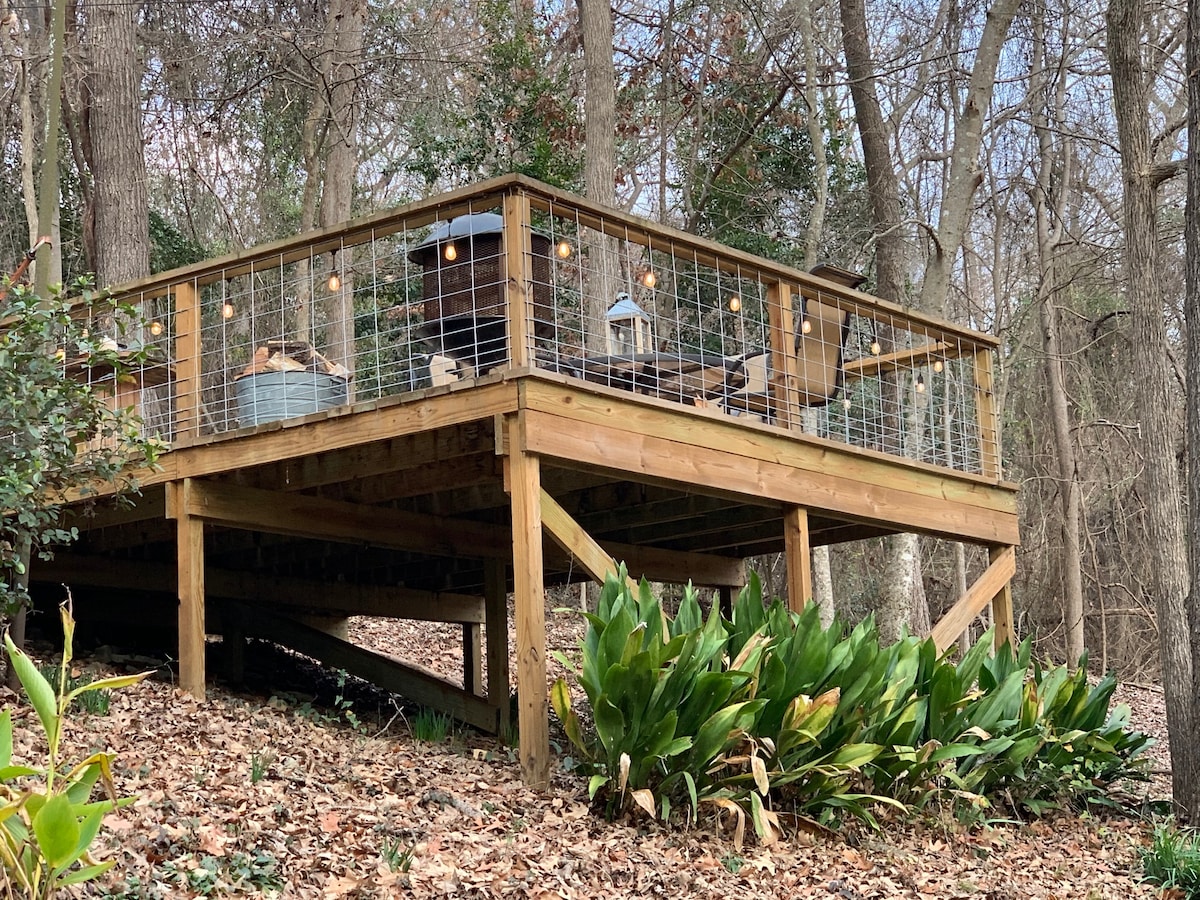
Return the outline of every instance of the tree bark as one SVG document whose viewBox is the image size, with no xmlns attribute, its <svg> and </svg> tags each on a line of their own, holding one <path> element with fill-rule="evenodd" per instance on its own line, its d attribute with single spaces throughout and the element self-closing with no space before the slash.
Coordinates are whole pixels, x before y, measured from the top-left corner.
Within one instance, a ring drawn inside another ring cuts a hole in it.
<svg viewBox="0 0 1200 900">
<path fill-rule="evenodd" d="M 1200 0 L 1190 0 L 1187 7 L 1186 72 L 1192 73 L 1188 80 L 1188 116 L 1187 193 L 1185 231 L 1185 312 L 1188 340 L 1186 393 L 1190 401 L 1187 405 L 1188 469 L 1188 534 L 1190 585 L 1185 612 L 1190 622 L 1189 636 L 1190 660 L 1200 659 L 1200 401 L 1200 248 L 1200 79 L 1195 76 L 1200 70 Z M 1197 725 L 1200 721 L 1200 667 L 1193 666 L 1190 696 L 1185 721 L 1187 726 L 1186 763 L 1173 777 L 1176 803 L 1183 808 L 1192 824 L 1200 822 L 1200 761 L 1195 758 L 1200 751 L 1197 744 Z M 1173 766 L 1185 755 L 1183 749 L 1172 743 Z"/>
<path fill-rule="evenodd" d="M 588 199 L 608 205 L 613 205 L 615 193 L 614 173 L 616 165 L 616 108 L 612 10 L 609 0 L 578 0 L 579 13 L 584 55 L 585 99 L 584 105 L 586 146 L 584 166 L 585 192 Z M 620 289 L 621 281 L 617 266 L 617 241 L 595 230 L 586 234 L 589 256 L 584 289 L 585 347 L 589 352 L 607 353 L 607 323 L 605 315 Z"/>
<path fill-rule="evenodd" d="M 93 183 L 94 258 L 92 262 L 98 288 L 103 288 L 128 282 L 149 275 L 150 259 L 147 176 L 141 115 L 140 66 L 137 41 L 137 23 L 140 3 L 113 4 L 97 3 L 87 4 L 84 36 L 87 61 L 85 88 L 87 127 Z"/>
<path fill-rule="evenodd" d="M 325 89 L 328 100 L 328 154 L 326 158 L 321 205 L 321 225 L 327 228 L 351 218 L 354 185 L 357 171 L 358 131 L 361 111 L 358 100 L 358 68 L 362 61 L 367 0 L 330 0 L 328 20 L 326 24 Z M 332 265 L 340 277 L 340 288 L 329 292 L 325 305 L 327 320 L 325 336 L 325 355 L 343 366 L 352 374 L 354 370 L 353 260 L 350 249 L 334 252 Z"/>
<path fill-rule="evenodd" d="M 1157 198 L 1150 133 L 1148 80 L 1141 57 L 1147 14 L 1144 0 L 1111 0 L 1106 17 L 1108 49 L 1124 189 L 1125 277 L 1130 322 L 1133 338 L 1128 370 L 1140 419 L 1147 546 L 1154 551 L 1143 556 L 1146 567 L 1143 577 L 1156 598 L 1164 690 L 1172 754 L 1173 798 L 1185 810 L 1200 809 L 1200 750 L 1193 735 L 1193 662 L 1186 603 L 1189 573 L 1175 451 L 1173 411 L 1169 367 L 1165 365 L 1168 346 L 1159 273 Z"/>
</svg>

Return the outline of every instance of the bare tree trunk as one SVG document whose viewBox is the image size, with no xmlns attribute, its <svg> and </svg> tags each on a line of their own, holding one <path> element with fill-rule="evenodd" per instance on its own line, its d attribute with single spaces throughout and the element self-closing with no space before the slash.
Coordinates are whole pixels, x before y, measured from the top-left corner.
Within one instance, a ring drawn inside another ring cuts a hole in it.
<svg viewBox="0 0 1200 900">
<path fill-rule="evenodd" d="M 1155 170 L 1150 136 L 1148 79 L 1141 60 L 1147 13 L 1143 0 L 1111 0 L 1106 17 L 1108 48 L 1124 187 L 1125 277 L 1133 340 L 1129 371 L 1137 374 L 1130 381 L 1140 415 L 1147 541 L 1153 552 L 1143 556 L 1147 570 L 1141 574 L 1155 595 L 1169 735 L 1172 747 L 1173 794 L 1176 804 L 1187 810 L 1200 810 L 1200 750 L 1194 737 L 1191 640 L 1186 605 L 1189 572 L 1174 437 L 1173 408 L 1169 368 L 1165 363 L 1168 347 L 1159 274 L 1157 206 L 1158 175 Z"/>
<path fill-rule="evenodd" d="M 1186 281 L 1185 311 L 1188 338 L 1187 369 L 1187 402 L 1188 492 L 1188 534 L 1190 585 L 1185 612 L 1190 622 L 1189 636 L 1190 660 L 1200 659 L 1200 401 L 1200 311 L 1200 79 L 1194 74 L 1200 71 L 1200 1 L 1190 0 L 1187 7 L 1186 71 L 1193 74 L 1188 80 L 1188 131 L 1185 277 Z M 1184 809 L 1192 825 L 1200 821 L 1200 764 L 1197 731 L 1200 720 L 1200 666 L 1193 666 L 1190 696 L 1185 719 L 1187 743 L 1182 747 L 1172 743 L 1174 797 L 1177 805 Z"/>
<path fill-rule="evenodd" d="M 358 91 L 358 69 L 362 62 L 367 0 L 330 0 L 326 32 L 325 87 L 329 110 L 328 154 L 326 159 L 321 206 L 321 226 L 331 227 L 350 218 L 357 167 L 359 110 Z M 324 351 L 331 360 L 344 366 L 352 374 L 355 368 L 354 347 L 354 285 L 352 252 L 347 249 L 334 254 L 333 267 L 340 276 L 340 288 L 329 292 L 325 304 L 327 320 Z"/>
<path fill-rule="evenodd" d="M 584 54 L 585 100 L 584 106 L 586 145 L 584 168 L 585 196 L 597 202 L 613 205 L 614 191 L 616 113 L 612 10 L 609 0 L 578 0 Z M 585 350 L 598 353 L 607 353 L 607 326 L 605 315 L 620 289 L 616 240 L 594 230 L 586 236 L 589 254 L 584 291 Z"/>
<path fill-rule="evenodd" d="M 84 31 L 87 65 L 84 114 L 87 118 L 93 181 L 95 256 L 92 261 L 98 288 L 117 285 L 148 275 L 150 268 L 147 179 L 141 113 L 139 56 L 137 42 L 137 21 L 141 3 L 114 4 L 89 3 Z"/>
</svg>

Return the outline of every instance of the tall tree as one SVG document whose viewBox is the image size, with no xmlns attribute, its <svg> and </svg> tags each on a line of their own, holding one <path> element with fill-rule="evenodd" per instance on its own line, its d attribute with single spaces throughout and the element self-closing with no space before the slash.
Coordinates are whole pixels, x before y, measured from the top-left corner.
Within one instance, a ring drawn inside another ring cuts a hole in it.
<svg viewBox="0 0 1200 900">
<path fill-rule="evenodd" d="M 1156 599 L 1164 688 L 1171 745 L 1183 752 L 1173 759 L 1173 798 L 1185 810 L 1200 810 L 1200 754 L 1188 751 L 1195 746 L 1193 714 L 1193 661 L 1186 605 L 1189 574 L 1175 442 L 1176 430 L 1170 368 L 1163 362 L 1170 356 L 1160 275 L 1158 208 L 1159 187 L 1175 169 L 1156 166 L 1149 117 L 1149 77 L 1142 59 L 1148 12 L 1145 0 L 1110 0 L 1106 18 L 1108 47 L 1123 178 L 1124 268 L 1126 295 L 1133 336 L 1129 369 L 1140 417 L 1146 533 L 1154 553 L 1144 556 L 1145 575 Z"/>
<path fill-rule="evenodd" d="M 1190 585 L 1186 608 L 1189 619 L 1189 643 L 1192 660 L 1200 659 L 1200 476 L 1200 403 L 1196 402 L 1200 395 L 1200 80 L 1194 74 L 1200 71 L 1200 0 L 1189 0 L 1187 7 L 1186 71 L 1194 75 L 1187 82 L 1187 124 L 1188 146 L 1186 161 L 1187 187 L 1185 232 L 1186 258 L 1185 310 L 1188 336 L 1187 371 L 1187 394 L 1193 400 L 1187 405 L 1188 487 L 1188 534 Z M 1173 764 L 1182 763 L 1186 778 L 1194 779 L 1200 771 L 1200 747 L 1195 739 L 1196 723 L 1200 721 L 1200 674 L 1194 666 L 1188 721 L 1192 729 L 1191 739 L 1182 746 L 1172 745 Z M 1200 790 L 1186 783 L 1179 798 L 1193 824 L 1200 821 Z"/>
<path fill-rule="evenodd" d="M 84 146 L 92 174 L 91 207 L 86 216 L 92 222 L 90 247 L 92 263 L 99 287 L 115 286 L 150 274 L 150 248 L 147 181 L 141 111 L 141 58 L 137 42 L 137 22 L 141 4 L 135 2 L 116 4 L 101 1 L 85 3 L 86 22 L 83 29 L 87 71 L 83 82 L 84 106 L 82 113 Z"/>
</svg>

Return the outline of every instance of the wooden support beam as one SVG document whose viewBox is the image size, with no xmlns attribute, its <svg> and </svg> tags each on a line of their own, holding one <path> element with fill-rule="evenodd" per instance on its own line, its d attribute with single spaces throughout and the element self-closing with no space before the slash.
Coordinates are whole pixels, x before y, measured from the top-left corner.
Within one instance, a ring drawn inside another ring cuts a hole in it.
<svg viewBox="0 0 1200 900">
<path fill-rule="evenodd" d="M 280 643 L 296 651 L 315 658 L 332 667 L 341 669 L 419 704 L 443 711 L 464 722 L 482 730 L 495 733 L 497 726 L 495 712 L 484 700 L 425 671 L 377 654 L 285 617 L 270 614 L 256 608 L 247 614 L 247 629 L 252 635 Z"/>
<path fill-rule="evenodd" d="M 1016 650 L 1018 638 L 1016 632 L 1011 584 L 1011 580 L 1006 580 L 1001 588 L 992 598 L 992 606 L 994 630 L 994 646 L 1000 649 L 1006 642 Z M 994 546 L 989 549 L 989 561 L 994 564 L 1003 556 L 1011 555 L 1013 559 L 1013 567 L 1015 575 L 1015 547 Z"/>
<path fill-rule="evenodd" d="M 972 619 L 1006 589 L 1015 572 L 1015 547 L 1009 546 L 997 549 L 989 566 L 967 591 L 945 614 L 934 627 L 930 635 L 941 653 L 957 640 Z M 995 636 L 999 641 L 999 628 Z"/>
<path fill-rule="evenodd" d="M 810 541 L 807 510 L 802 507 L 794 506 L 784 510 L 784 531 L 788 586 L 788 603 L 791 611 L 799 613 L 812 598 L 811 547 Z"/>
<path fill-rule="evenodd" d="M 909 369 L 928 365 L 939 359 L 948 359 L 953 347 L 944 341 L 939 341 L 913 348 L 908 348 L 877 356 L 869 356 L 854 360 L 846 361 L 843 365 L 843 371 L 847 377 L 870 377 L 902 368 Z"/>
<path fill-rule="evenodd" d="M 195 482 L 193 515 L 228 526 L 271 533 L 428 553 L 439 556 L 483 558 L 507 555 L 508 537 L 506 529 L 466 520 L 453 520 L 442 517 L 309 496 L 263 490 L 213 482 Z"/>
<path fill-rule="evenodd" d="M 538 457 L 526 452 L 526 423 L 523 414 L 508 419 L 508 466 L 511 503 L 513 547 L 514 601 L 517 655 L 519 754 L 523 779 L 532 786 L 546 786 L 549 781 L 548 685 L 545 652 L 545 629 L 540 470 Z"/>
<path fill-rule="evenodd" d="M 745 559 L 719 555 L 616 543 L 605 541 L 600 546 L 607 555 L 616 560 L 625 562 L 628 571 L 634 579 L 645 579 L 684 585 L 689 581 L 698 586 L 741 588 L 746 584 Z"/>
<path fill-rule="evenodd" d="M 442 622 L 484 623 L 484 604 L 480 597 L 467 594 L 426 591 L 396 586 L 327 582 L 273 575 L 269 573 L 208 569 L 205 574 L 205 589 L 209 598 L 237 600 L 299 614 L 359 615 Z M 60 553 L 51 560 L 33 562 L 30 574 L 36 583 L 64 582 L 73 584 L 124 590 L 176 593 L 176 566 L 167 563 Z"/>
<path fill-rule="evenodd" d="M 167 515 L 177 522 L 177 565 L 179 664 L 180 687 L 197 698 L 204 699 L 206 690 L 205 659 L 206 634 L 205 627 L 205 594 L 204 521 L 192 514 L 194 481 L 185 478 L 182 482 L 167 484 Z"/>
<path fill-rule="evenodd" d="M 489 704 L 497 711 L 500 736 L 507 737 L 511 732 L 511 721 L 508 631 L 508 609 L 506 583 L 506 563 L 501 560 L 487 560 L 485 564 L 484 602 L 486 614 L 487 698 Z"/>
<path fill-rule="evenodd" d="M 543 489 L 540 493 L 540 511 L 542 524 L 556 543 L 579 563 L 597 583 L 604 584 L 610 574 L 616 576 L 619 570 L 617 561 L 602 547 Z M 626 580 L 629 587 L 636 594 L 639 585 L 635 579 L 627 575 Z"/>
<path fill-rule="evenodd" d="M 463 686 L 465 690 L 476 696 L 484 696 L 483 683 L 482 636 L 481 626 L 475 623 L 463 623 L 462 627 L 463 673 Z"/>
</svg>

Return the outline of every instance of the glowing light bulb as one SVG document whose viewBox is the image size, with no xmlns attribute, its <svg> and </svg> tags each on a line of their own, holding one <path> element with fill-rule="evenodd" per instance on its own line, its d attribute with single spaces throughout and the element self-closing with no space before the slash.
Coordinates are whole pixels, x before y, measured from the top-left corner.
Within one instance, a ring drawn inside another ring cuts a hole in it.
<svg viewBox="0 0 1200 900">
<path fill-rule="evenodd" d="M 870 352 L 874 355 L 879 355 L 881 352 L 881 346 L 878 340 L 873 340 L 870 345 Z"/>
<path fill-rule="evenodd" d="M 935 360 L 932 366 L 934 373 L 941 373 L 944 368 L 944 364 L 942 360 Z"/>
<path fill-rule="evenodd" d="M 812 321 L 806 318 L 802 320 L 801 326 L 801 330 L 803 334 L 807 334 L 811 333 L 812 329 Z"/>
<path fill-rule="evenodd" d="M 728 307 L 732 312 L 736 312 L 740 311 L 742 305 L 740 295 L 734 294 L 729 298 Z"/>
<path fill-rule="evenodd" d="M 342 282 L 338 271 L 334 270 L 329 275 L 327 283 L 327 287 L 330 292 L 338 292 L 341 288 Z"/>
<path fill-rule="evenodd" d="M 164 330 L 163 324 L 157 320 L 151 322 L 149 326 L 149 332 L 154 336 L 160 336 Z"/>
<path fill-rule="evenodd" d="M 456 260 L 458 255 L 456 247 L 454 243 L 448 243 L 445 247 L 443 252 L 444 258 L 448 261 L 452 261 Z"/>
<path fill-rule="evenodd" d="M 556 255 L 562 259 L 566 259 L 572 255 L 573 248 L 567 241 L 563 240 L 556 245 Z"/>
<path fill-rule="evenodd" d="M 223 304 L 221 313 L 223 318 L 227 320 L 232 318 L 235 314 L 234 306 L 230 303 L 227 302 Z"/>
<path fill-rule="evenodd" d="M 919 393 L 923 393 L 926 387 L 923 375 L 918 374 L 916 379 L 915 390 Z"/>
<path fill-rule="evenodd" d="M 641 282 L 648 288 L 654 288 L 657 280 L 655 273 L 651 270 L 646 270 L 641 277 Z"/>
</svg>

